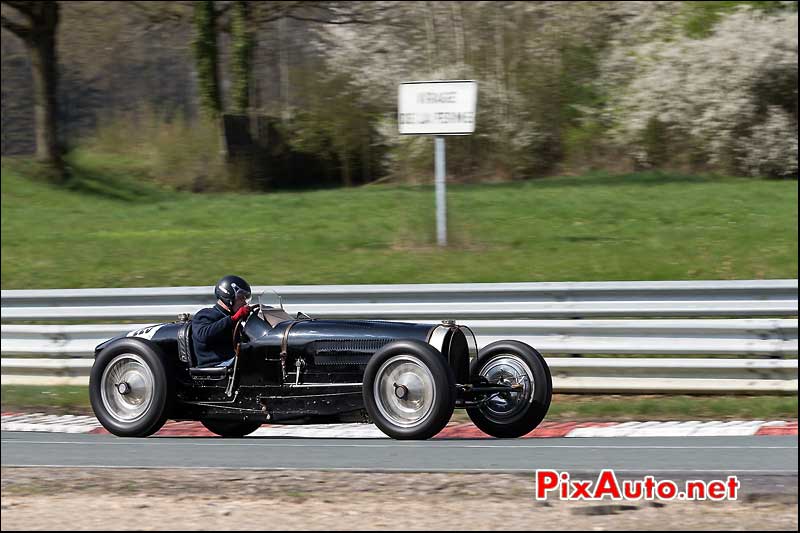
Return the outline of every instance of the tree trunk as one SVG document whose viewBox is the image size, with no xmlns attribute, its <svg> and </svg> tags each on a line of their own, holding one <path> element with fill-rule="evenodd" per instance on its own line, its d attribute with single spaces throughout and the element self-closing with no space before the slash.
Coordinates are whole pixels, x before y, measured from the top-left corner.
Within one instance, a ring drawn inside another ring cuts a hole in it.
<svg viewBox="0 0 800 533">
<path fill-rule="evenodd" d="M 220 91 L 218 64 L 218 51 L 216 21 L 217 17 L 213 0 L 197 1 L 194 5 L 194 25 L 195 33 L 193 45 L 198 82 L 198 89 L 201 108 L 209 124 L 215 128 L 219 139 L 220 151 L 223 157 L 227 162 L 228 156 L 227 143 L 222 112 L 223 108 Z"/>
<path fill-rule="evenodd" d="M 463 15 L 463 6 L 457 2 L 450 3 L 451 11 L 451 16 L 455 45 L 455 61 L 458 66 L 458 75 L 462 78 L 466 78 L 465 69 L 466 65 L 465 48 L 465 37 Z"/>
<path fill-rule="evenodd" d="M 218 52 L 216 26 L 216 15 L 213 1 L 202 1 L 194 4 L 194 18 L 195 32 L 194 47 L 201 105 L 208 118 L 217 119 L 221 113 L 222 108 L 219 85 L 218 62 Z"/>
<path fill-rule="evenodd" d="M 232 106 L 235 114 L 247 114 L 250 109 L 250 90 L 252 70 L 253 47 L 254 43 L 248 4 L 243 1 L 237 1 L 233 7 L 232 24 L 232 45 L 233 51 L 232 56 Z"/>
<path fill-rule="evenodd" d="M 346 150 L 342 150 L 339 152 L 339 156 L 342 166 L 341 170 L 342 176 L 342 180 L 345 187 L 352 187 L 352 171 L 351 166 L 350 155 Z"/>
<path fill-rule="evenodd" d="M 366 184 L 372 181 L 370 159 L 371 155 L 370 151 L 371 143 L 371 137 L 370 126 L 366 119 L 362 124 L 364 133 L 361 139 L 361 147 L 362 151 L 361 155 L 362 159 L 362 183 Z"/>
<path fill-rule="evenodd" d="M 280 86 L 281 110 L 281 119 L 285 122 L 289 119 L 290 113 L 290 91 L 289 68 L 289 58 L 285 39 L 286 37 L 285 18 L 281 18 L 278 22 L 279 38 L 279 64 Z"/>
<path fill-rule="evenodd" d="M 436 31 L 434 7 L 432 2 L 425 2 L 425 4 L 420 3 L 423 7 L 421 8 L 425 17 L 426 37 L 427 50 L 428 68 L 429 73 L 432 73 L 434 69 L 438 68 L 438 57 L 436 45 Z"/>
<path fill-rule="evenodd" d="M 58 137 L 57 81 L 58 77 L 56 47 L 56 32 L 59 20 L 59 4 L 53 0 L 40 2 L 18 2 L 8 4 L 27 19 L 27 25 L 2 17 L 2 26 L 10 31 L 24 42 L 30 58 L 33 84 L 36 149 L 36 159 L 50 166 L 56 171 L 57 179 L 63 180 L 65 176 L 61 150 Z"/>
<path fill-rule="evenodd" d="M 495 13 L 495 26 L 494 30 L 495 46 L 495 65 L 496 89 L 501 105 L 501 110 L 500 115 L 503 123 L 508 123 L 508 112 L 509 108 L 506 64 L 505 39 L 505 18 L 503 12 L 498 9 Z"/>
<path fill-rule="evenodd" d="M 35 132 L 36 140 L 36 157 L 39 161 L 53 166 L 59 170 L 63 169 L 57 131 L 57 81 L 55 35 L 55 24 L 50 31 L 42 32 L 34 41 L 26 43 L 31 59 L 34 100 Z"/>
</svg>

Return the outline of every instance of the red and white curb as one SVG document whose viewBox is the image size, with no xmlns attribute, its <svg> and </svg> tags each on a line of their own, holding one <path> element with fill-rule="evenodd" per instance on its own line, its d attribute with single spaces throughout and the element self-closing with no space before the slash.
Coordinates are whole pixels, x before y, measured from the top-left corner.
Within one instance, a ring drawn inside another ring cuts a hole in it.
<svg viewBox="0 0 800 533">
<path fill-rule="evenodd" d="M 31 431 L 65 433 L 90 433 L 101 427 L 97 419 L 92 416 L 58 415 L 47 415 L 39 413 L 27 414 L 1 413 L 0 422 L 0 430 L 5 431 Z"/>
<path fill-rule="evenodd" d="M 798 435 L 798 425 L 796 421 L 737 421 L 611 422 L 545 422 L 523 438 L 584 437 L 644 437 L 713 436 Z M 30 431 L 64 433 L 84 433 L 103 434 L 108 433 L 93 416 L 3 413 L 0 422 L 0 428 L 4 431 Z M 250 435 L 266 437 L 337 438 L 389 438 L 372 424 L 336 424 L 280 425 L 266 424 Z M 170 421 L 155 435 L 160 436 L 214 436 L 198 422 L 180 422 Z M 435 438 L 490 438 L 471 423 L 452 423 L 441 431 Z"/>
</svg>

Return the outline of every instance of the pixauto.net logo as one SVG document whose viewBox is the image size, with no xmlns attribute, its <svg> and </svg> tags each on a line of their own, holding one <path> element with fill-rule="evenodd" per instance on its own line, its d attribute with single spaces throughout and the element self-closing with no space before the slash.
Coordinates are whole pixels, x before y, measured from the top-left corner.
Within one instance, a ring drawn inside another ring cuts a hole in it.
<svg viewBox="0 0 800 533">
<path fill-rule="evenodd" d="M 736 500 L 740 484 L 736 476 L 729 476 L 724 480 L 688 480 L 680 484 L 671 480 L 657 480 L 652 476 L 646 476 L 641 479 L 627 479 L 620 482 L 613 470 L 602 470 L 595 480 L 573 480 L 567 472 L 559 472 L 552 470 L 537 470 L 535 474 L 535 499 L 545 500 L 552 496 L 567 501 L 600 501 L 607 497 L 614 501 L 627 500 L 631 501 L 644 500 L 704 500 L 717 501 Z"/>
</svg>

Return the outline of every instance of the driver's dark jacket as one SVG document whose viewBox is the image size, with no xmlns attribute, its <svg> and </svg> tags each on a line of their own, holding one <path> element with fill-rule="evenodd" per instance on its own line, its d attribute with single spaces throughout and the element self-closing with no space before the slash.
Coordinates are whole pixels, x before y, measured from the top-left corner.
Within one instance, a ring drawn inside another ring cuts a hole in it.
<svg viewBox="0 0 800 533">
<path fill-rule="evenodd" d="M 232 335 L 233 329 L 233 319 L 218 304 L 213 307 L 200 310 L 192 317 L 192 340 L 198 366 L 212 365 L 229 359 L 234 356 Z"/>
</svg>

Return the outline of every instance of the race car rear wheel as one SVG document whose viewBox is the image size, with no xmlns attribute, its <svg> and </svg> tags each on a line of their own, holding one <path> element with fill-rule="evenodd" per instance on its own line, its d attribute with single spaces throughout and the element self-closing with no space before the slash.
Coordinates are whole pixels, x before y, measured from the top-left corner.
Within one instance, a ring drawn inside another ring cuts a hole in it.
<svg viewBox="0 0 800 533">
<path fill-rule="evenodd" d="M 474 380 L 482 378 L 494 385 L 499 384 L 516 386 L 515 392 L 492 393 L 484 399 L 480 406 L 467 408 L 468 416 L 479 429 L 492 436 L 500 438 L 514 438 L 527 434 L 540 424 L 548 411 L 552 395 L 552 381 L 549 369 L 543 357 L 533 347 L 518 341 L 506 340 L 492 343 L 483 348 L 471 366 L 471 375 Z"/>
<path fill-rule="evenodd" d="M 164 424 L 168 416 L 172 398 L 172 382 L 168 366 L 153 345 L 139 339 L 127 338 L 114 343 L 99 353 L 92 367 L 89 386 L 91 405 L 96 416 L 103 427 L 113 434 L 126 437 L 146 437 L 158 431 Z"/>
<path fill-rule="evenodd" d="M 403 340 L 386 345 L 373 355 L 364 371 L 363 396 L 366 409 L 376 426 L 389 436 L 398 439 L 427 439 L 437 434 L 449 422 L 454 409 L 456 396 L 455 379 L 451 369 L 442 355 L 429 344 L 412 340 Z"/>
<path fill-rule="evenodd" d="M 250 422 L 230 420 L 210 419 L 201 420 L 202 425 L 212 432 L 222 437 L 243 437 L 255 431 L 262 425 L 261 422 Z"/>
</svg>

